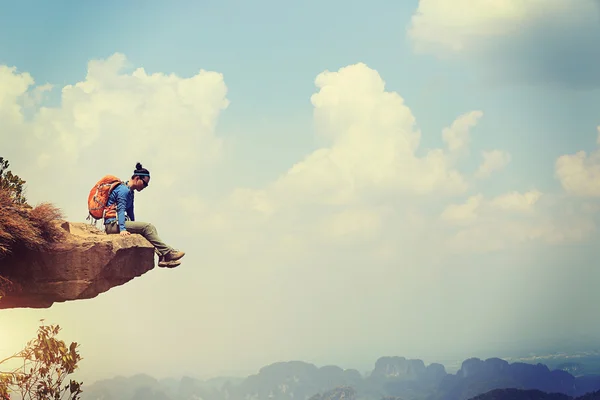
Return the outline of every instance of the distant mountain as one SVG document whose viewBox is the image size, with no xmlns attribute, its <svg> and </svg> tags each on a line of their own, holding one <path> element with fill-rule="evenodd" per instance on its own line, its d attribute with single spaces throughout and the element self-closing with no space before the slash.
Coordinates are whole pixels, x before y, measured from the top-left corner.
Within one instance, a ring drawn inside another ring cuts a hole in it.
<svg viewBox="0 0 600 400">
<path fill-rule="evenodd" d="M 438 388 L 439 393 L 436 399 L 443 400 L 464 400 L 495 389 L 511 388 L 526 389 L 534 389 L 549 393 L 562 393 L 571 396 L 581 394 L 576 384 L 577 379 L 564 370 L 549 370 L 547 366 L 540 364 L 535 365 L 522 363 L 515 363 L 511 364 L 498 358 L 493 358 L 483 361 L 475 357 L 464 361 L 460 370 L 454 375 L 447 375 Z M 600 389 L 600 377 L 596 377 L 593 387 Z"/>
<path fill-rule="evenodd" d="M 506 361 L 513 362 L 540 363 L 546 365 L 551 369 L 561 369 L 566 371 L 575 376 L 580 376 L 593 374 L 600 375 L 600 352 L 593 350 L 585 351 L 566 354 L 565 353 L 540 354 L 510 358 L 503 357 Z"/>
<path fill-rule="evenodd" d="M 110 400 L 115 399 L 137 400 L 141 399 L 150 400 L 172 400 L 164 391 L 164 387 L 154 378 L 145 374 L 139 374 L 128 378 L 120 376 L 111 379 L 99 381 L 87 387 L 83 386 L 84 393 L 82 399 Z"/>
<path fill-rule="evenodd" d="M 280 362 L 269 365 L 260 369 L 258 374 L 250 376 L 238 385 L 232 386 L 228 388 L 226 400 L 305 400 L 317 393 L 341 386 L 361 387 L 363 383 L 363 378 L 359 372 L 353 369 L 345 370 L 337 366 L 324 366 L 318 369 L 315 365 L 299 361 L 292 361 L 288 362 Z"/>
<path fill-rule="evenodd" d="M 373 370 L 365 376 L 353 369 L 345 369 L 332 365 L 320 367 L 301 361 L 277 362 L 261 368 L 257 373 L 244 378 L 218 378 L 204 381 L 188 377 L 159 381 L 147 375 L 137 375 L 130 378 L 118 377 L 114 379 L 97 382 L 84 389 L 82 400 L 318 400 L 467 400 L 483 396 L 506 396 L 517 392 L 515 399 L 539 399 L 572 400 L 578 396 L 600 390 L 600 375 L 575 377 L 566 371 L 558 369 L 552 370 L 543 364 L 511 363 L 496 357 L 485 360 L 474 358 L 463 361 L 460 369 L 454 374 L 447 373 L 443 365 L 435 363 L 427 365 L 421 360 L 401 357 L 381 357 L 376 362 Z M 481 397 L 477 400 L 508 399 L 512 397 Z M 555 397 L 534 397 L 550 393 Z"/>
</svg>

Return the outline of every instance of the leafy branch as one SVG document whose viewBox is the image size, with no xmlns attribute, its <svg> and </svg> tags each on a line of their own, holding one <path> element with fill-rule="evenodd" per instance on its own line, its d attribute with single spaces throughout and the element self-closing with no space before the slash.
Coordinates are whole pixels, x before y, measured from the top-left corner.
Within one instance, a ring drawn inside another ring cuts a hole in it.
<svg viewBox="0 0 600 400">
<path fill-rule="evenodd" d="M 71 379 L 65 385 L 65 381 L 78 367 L 78 362 L 82 360 L 77 350 L 79 346 L 75 341 L 67 347 L 64 341 L 55 339 L 61 328 L 57 325 L 44 326 L 42 319 L 42 324 L 39 328 L 36 338 L 28 342 L 25 348 L 17 353 L 0 361 L 0 365 L 12 360 L 21 359 L 23 365 L 6 372 L 0 371 L 0 400 L 10 400 L 10 393 L 17 392 L 23 400 L 62 400 L 66 394 L 68 400 L 75 400 L 80 399 L 82 383 Z"/>
</svg>

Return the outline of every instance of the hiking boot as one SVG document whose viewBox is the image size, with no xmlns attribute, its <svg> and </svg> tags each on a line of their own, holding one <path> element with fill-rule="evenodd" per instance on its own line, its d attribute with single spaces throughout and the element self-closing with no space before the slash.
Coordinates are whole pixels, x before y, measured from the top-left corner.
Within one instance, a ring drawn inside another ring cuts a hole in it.
<svg viewBox="0 0 600 400">
<path fill-rule="evenodd" d="M 158 266 L 160 267 L 173 268 L 178 266 L 182 263 L 179 261 L 164 261 L 161 256 L 161 258 L 159 258 Z"/>
<path fill-rule="evenodd" d="M 181 259 L 185 254 L 185 253 L 181 251 L 171 250 L 171 251 L 163 256 L 162 255 L 162 260 L 167 261 L 165 262 L 175 261 Z"/>
</svg>

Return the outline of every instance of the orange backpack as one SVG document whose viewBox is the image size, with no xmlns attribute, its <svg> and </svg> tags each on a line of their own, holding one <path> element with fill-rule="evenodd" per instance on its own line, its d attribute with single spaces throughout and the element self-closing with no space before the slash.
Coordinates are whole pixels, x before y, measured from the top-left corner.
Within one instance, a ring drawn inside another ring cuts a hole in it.
<svg viewBox="0 0 600 400">
<path fill-rule="evenodd" d="M 109 198 L 109 196 L 113 189 L 123 182 L 122 180 L 115 176 L 111 175 L 106 175 L 95 184 L 89 192 L 88 201 L 88 208 L 89 214 L 87 219 L 93 218 L 95 222 L 103 218 L 112 218 L 116 217 L 116 206 L 111 204 L 110 208 L 106 206 Z"/>
</svg>

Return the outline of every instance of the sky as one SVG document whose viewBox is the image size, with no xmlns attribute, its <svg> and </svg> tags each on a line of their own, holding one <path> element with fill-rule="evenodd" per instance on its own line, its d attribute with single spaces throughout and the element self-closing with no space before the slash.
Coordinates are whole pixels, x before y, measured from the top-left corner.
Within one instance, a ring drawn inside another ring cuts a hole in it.
<svg viewBox="0 0 600 400">
<path fill-rule="evenodd" d="M 92 185 L 106 173 L 128 178 L 139 160 L 152 174 L 151 186 L 136 195 L 136 220 L 152 222 L 166 243 L 187 253 L 177 269 L 157 269 L 92 299 L 56 304 L 50 308 L 0 311 L 0 355 L 15 352 L 34 336 L 40 319 L 62 326 L 61 339 L 78 342 L 83 359 L 76 377 L 85 381 L 142 373 L 163 377 L 251 374 L 271 362 L 296 360 L 368 371 L 379 357 L 397 355 L 431 362 L 578 346 L 596 346 L 600 325 L 595 316 L 600 298 L 597 241 L 600 203 L 600 2 L 592 0 L 515 0 L 307 1 L 285 4 L 271 0 L 243 1 L 116 2 L 7 2 L 0 18 L 0 156 L 9 160 L 13 172 L 26 180 L 29 203 L 53 202 L 71 222 L 86 222 L 86 197 Z"/>
</svg>

